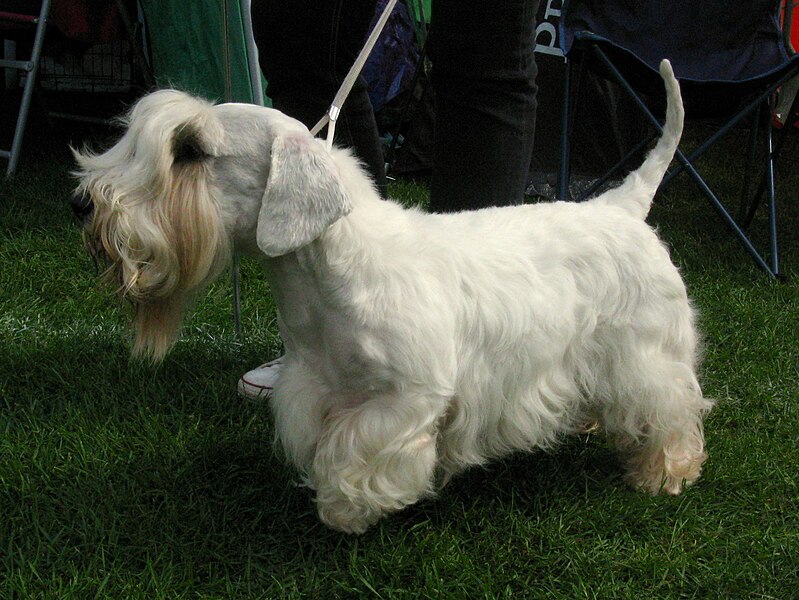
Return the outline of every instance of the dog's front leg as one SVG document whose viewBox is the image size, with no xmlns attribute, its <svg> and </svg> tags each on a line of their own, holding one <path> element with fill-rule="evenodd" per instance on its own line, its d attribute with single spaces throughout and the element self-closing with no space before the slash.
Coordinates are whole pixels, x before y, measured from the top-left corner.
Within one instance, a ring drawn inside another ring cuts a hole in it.
<svg viewBox="0 0 799 600">
<path fill-rule="evenodd" d="M 332 412 L 328 415 L 316 449 L 311 478 L 317 493 L 317 504 L 321 520 L 330 527 L 349 533 L 362 533 L 386 513 L 397 511 L 416 502 L 425 495 L 432 493 L 432 482 L 436 459 L 436 426 L 446 407 L 446 399 L 390 394 Z"/>
</svg>

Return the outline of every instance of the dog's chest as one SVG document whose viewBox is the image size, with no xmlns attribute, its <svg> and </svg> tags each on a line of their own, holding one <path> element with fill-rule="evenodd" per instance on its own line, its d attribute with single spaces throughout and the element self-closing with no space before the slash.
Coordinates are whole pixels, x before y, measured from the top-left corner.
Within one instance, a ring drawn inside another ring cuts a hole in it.
<svg viewBox="0 0 799 600">
<path fill-rule="evenodd" d="M 286 303 L 279 303 L 279 329 L 287 349 L 325 380 L 330 388 L 358 394 L 372 394 L 389 387 L 391 376 L 386 366 L 388 361 L 384 344 L 374 335 L 341 311 L 333 309 L 314 299 L 314 295 L 309 289 L 304 295 L 287 299 Z"/>
</svg>

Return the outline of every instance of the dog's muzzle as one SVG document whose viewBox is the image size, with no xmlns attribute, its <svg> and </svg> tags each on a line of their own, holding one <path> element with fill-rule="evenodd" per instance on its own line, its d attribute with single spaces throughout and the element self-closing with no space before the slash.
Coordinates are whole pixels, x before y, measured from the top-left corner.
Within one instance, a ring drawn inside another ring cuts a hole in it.
<svg viewBox="0 0 799 600">
<path fill-rule="evenodd" d="M 70 205 L 75 215 L 80 221 L 82 223 L 86 223 L 91 217 L 94 207 L 92 200 L 89 194 L 81 193 L 80 192 L 73 195 L 70 200 Z"/>
</svg>

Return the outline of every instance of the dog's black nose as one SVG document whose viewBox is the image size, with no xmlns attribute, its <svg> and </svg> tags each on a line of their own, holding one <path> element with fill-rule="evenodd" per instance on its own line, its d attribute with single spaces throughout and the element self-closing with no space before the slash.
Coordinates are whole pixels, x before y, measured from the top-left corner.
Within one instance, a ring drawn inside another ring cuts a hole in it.
<svg viewBox="0 0 799 600">
<path fill-rule="evenodd" d="M 81 222 L 85 222 L 91 215 L 93 211 L 93 203 L 89 194 L 87 194 L 80 192 L 76 192 L 70 200 L 70 204 L 74 213 Z"/>
</svg>

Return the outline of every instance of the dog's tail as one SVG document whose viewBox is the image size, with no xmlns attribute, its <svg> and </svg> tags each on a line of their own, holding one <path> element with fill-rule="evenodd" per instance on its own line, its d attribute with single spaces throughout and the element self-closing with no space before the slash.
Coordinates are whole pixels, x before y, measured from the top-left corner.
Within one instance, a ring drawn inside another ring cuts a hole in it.
<svg viewBox="0 0 799 600">
<path fill-rule="evenodd" d="M 660 64 L 660 74 L 664 81 L 667 98 L 666 120 L 661 138 L 638 169 L 627 176 L 620 186 L 596 198 L 595 202 L 622 207 L 630 213 L 643 219 L 647 216 L 654 196 L 676 152 L 683 131 L 684 110 L 679 85 L 669 61 L 664 59 Z"/>
</svg>

